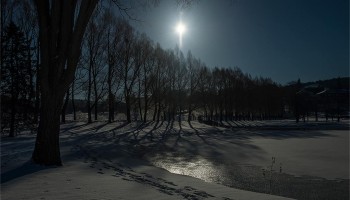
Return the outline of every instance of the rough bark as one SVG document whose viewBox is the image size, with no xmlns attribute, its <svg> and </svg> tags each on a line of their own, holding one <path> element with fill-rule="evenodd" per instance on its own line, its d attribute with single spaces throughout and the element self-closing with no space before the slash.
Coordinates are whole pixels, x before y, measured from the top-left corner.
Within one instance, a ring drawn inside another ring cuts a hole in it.
<svg viewBox="0 0 350 200">
<path fill-rule="evenodd" d="M 56 94 L 56 93 L 52 91 L 47 94 L 43 94 L 43 96 L 41 103 L 40 119 L 38 131 L 36 139 L 35 147 L 32 158 L 35 163 L 46 165 L 62 165 L 62 162 L 60 156 L 59 138 L 60 122 L 59 118 L 62 106 L 63 95 Z"/>
</svg>

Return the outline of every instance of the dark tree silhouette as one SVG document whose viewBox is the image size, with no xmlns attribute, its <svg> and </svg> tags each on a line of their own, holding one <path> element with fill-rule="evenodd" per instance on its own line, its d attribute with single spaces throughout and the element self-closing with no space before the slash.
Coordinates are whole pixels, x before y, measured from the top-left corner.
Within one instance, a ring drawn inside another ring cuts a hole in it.
<svg viewBox="0 0 350 200">
<path fill-rule="evenodd" d="M 27 99 L 28 91 L 30 91 L 30 69 L 31 71 L 30 61 L 28 64 L 28 57 L 30 57 L 30 51 L 28 51 L 28 41 L 25 40 L 24 33 L 20 30 L 18 26 L 11 21 L 5 29 L 3 37 L 1 40 L 2 51 L 1 54 L 1 95 L 4 99 L 10 99 L 9 102 L 10 113 L 9 118 L 9 125 L 10 129 L 9 136 L 14 138 L 15 134 L 15 128 L 16 118 L 20 111 L 17 109 L 21 109 L 21 112 L 26 109 L 26 103 Z M 2 116 L 3 119 L 8 117 Z M 1 121 L 4 123 L 4 120 Z"/>
<path fill-rule="evenodd" d="M 122 25 L 124 28 L 122 33 L 123 49 L 120 53 L 121 63 L 121 72 L 123 83 L 123 93 L 126 106 L 126 114 L 128 123 L 132 122 L 131 121 L 132 98 L 133 93 L 134 91 L 134 87 L 140 67 L 139 61 L 137 59 L 135 55 L 136 51 L 136 38 L 134 33 L 134 29 L 125 21 Z"/>
<path fill-rule="evenodd" d="M 40 75 L 41 100 L 40 115 L 40 119 L 34 151 L 32 157 L 33 161 L 39 164 L 50 165 L 61 165 L 60 150 L 59 145 L 60 115 L 64 96 L 74 78 L 75 73 L 81 50 L 81 44 L 86 27 L 91 15 L 95 8 L 98 0 L 74 1 L 61 1 L 35 0 L 39 26 L 39 35 L 41 55 Z"/>
<path fill-rule="evenodd" d="M 105 59 L 104 50 L 107 46 L 107 35 L 106 31 L 107 27 L 107 22 L 104 17 L 103 13 L 98 9 L 94 13 L 87 27 L 86 33 L 84 39 L 83 52 L 84 52 L 83 56 L 88 67 L 87 94 L 88 123 L 92 123 L 92 112 L 94 108 L 94 119 L 97 120 L 98 116 L 98 103 L 103 97 L 105 93 L 105 87 L 106 77 L 104 73 L 105 69 L 104 70 Z M 91 103 L 92 99 L 93 101 L 92 105 Z"/>
</svg>

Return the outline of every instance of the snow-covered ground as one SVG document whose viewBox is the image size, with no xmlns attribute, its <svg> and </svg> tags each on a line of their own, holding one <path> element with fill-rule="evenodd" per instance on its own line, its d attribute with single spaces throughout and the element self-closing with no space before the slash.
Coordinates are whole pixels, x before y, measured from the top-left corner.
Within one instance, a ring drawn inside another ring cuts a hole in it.
<svg viewBox="0 0 350 200">
<path fill-rule="evenodd" d="M 293 193 L 307 193 L 294 196 L 300 199 L 326 199 L 331 196 L 335 199 L 348 199 L 349 195 L 349 134 L 347 122 L 339 124 L 330 124 L 325 128 L 308 124 L 305 131 L 300 124 L 296 129 L 291 121 L 270 123 L 266 122 L 258 122 L 254 124 L 265 124 L 263 130 L 255 129 L 241 129 L 233 126 L 231 121 L 218 128 L 197 122 L 188 123 L 168 122 L 131 123 L 117 122 L 109 124 L 102 122 L 87 124 L 80 122 L 67 123 L 61 126 L 61 149 L 64 166 L 57 168 L 46 168 L 35 165 L 29 162 L 34 143 L 34 135 L 21 135 L 17 138 L 1 138 L 1 198 L 6 199 L 284 199 L 282 197 L 240 190 L 233 187 L 293 197 Z M 271 174 L 271 157 L 277 158 Z M 270 131 L 265 127 L 274 127 Z"/>
<path fill-rule="evenodd" d="M 136 124 L 113 123 L 108 125 L 104 123 L 95 123 L 88 125 L 84 123 L 72 123 L 61 126 L 61 152 L 64 163 L 63 167 L 51 168 L 35 165 L 29 161 L 34 142 L 34 135 L 21 135 L 16 138 L 2 138 L 1 143 L 1 199 L 128 199 L 284 199 L 286 198 L 236 189 L 213 183 L 208 183 L 196 178 L 170 173 L 165 170 L 152 166 L 148 162 L 135 157 L 135 145 L 116 141 L 128 135 L 134 135 L 139 128 Z"/>
</svg>

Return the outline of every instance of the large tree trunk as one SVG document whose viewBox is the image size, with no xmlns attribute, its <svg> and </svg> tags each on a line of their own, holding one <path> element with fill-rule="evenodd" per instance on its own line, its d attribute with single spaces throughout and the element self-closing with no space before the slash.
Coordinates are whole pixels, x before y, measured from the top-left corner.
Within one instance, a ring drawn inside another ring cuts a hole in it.
<svg viewBox="0 0 350 200">
<path fill-rule="evenodd" d="M 35 148 L 32 157 L 33 161 L 39 164 L 48 165 L 62 165 L 60 154 L 59 140 L 60 122 L 59 118 L 62 107 L 63 95 L 59 95 L 56 91 L 51 91 L 47 94 L 42 95 L 41 107 L 40 112 L 40 120 L 36 139 Z"/>
<path fill-rule="evenodd" d="M 33 161 L 39 164 L 50 165 L 61 165 L 60 151 L 59 146 L 60 114 L 64 95 L 73 81 L 78 61 L 81 51 L 81 46 L 82 40 L 86 27 L 91 15 L 97 4 L 98 0 L 88 0 L 79 2 L 80 6 L 75 6 L 79 1 L 45 1 L 35 0 L 39 26 L 40 52 L 40 82 L 41 96 L 40 119 L 38 131 L 34 151 L 32 157 Z"/>
</svg>

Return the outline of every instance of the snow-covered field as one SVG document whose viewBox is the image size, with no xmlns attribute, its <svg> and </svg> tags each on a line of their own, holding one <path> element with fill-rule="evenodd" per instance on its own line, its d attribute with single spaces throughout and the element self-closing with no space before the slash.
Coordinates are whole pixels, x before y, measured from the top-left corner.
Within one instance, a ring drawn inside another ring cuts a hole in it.
<svg viewBox="0 0 350 200">
<path fill-rule="evenodd" d="M 343 130 L 344 122 L 339 130 L 319 130 L 315 127 L 311 130 L 283 130 L 283 122 L 278 122 L 282 130 L 276 130 L 276 124 L 273 130 L 243 129 L 232 128 L 231 122 L 222 127 L 214 127 L 197 122 L 188 123 L 168 122 L 131 123 L 117 122 L 109 124 L 102 122 L 87 124 L 83 122 L 72 122 L 61 125 L 61 150 L 64 166 L 57 168 L 47 168 L 34 165 L 29 161 L 33 148 L 35 136 L 26 134 L 15 138 L 1 138 L 1 199 L 8 199 L 284 199 L 282 197 L 236 189 L 231 187 L 247 189 L 254 191 L 277 194 L 291 197 L 293 192 L 302 193 L 308 190 L 310 194 L 304 194 L 297 196 L 305 199 L 315 197 L 326 199 L 331 195 L 335 199 L 348 199 L 349 181 L 349 130 Z M 271 174 L 271 157 L 277 158 Z M 327 186 L 327 190 L 317 191 Z M 344 125 L 348 127 L 348 121 Z"/>
</svg>

